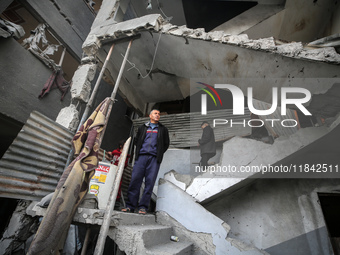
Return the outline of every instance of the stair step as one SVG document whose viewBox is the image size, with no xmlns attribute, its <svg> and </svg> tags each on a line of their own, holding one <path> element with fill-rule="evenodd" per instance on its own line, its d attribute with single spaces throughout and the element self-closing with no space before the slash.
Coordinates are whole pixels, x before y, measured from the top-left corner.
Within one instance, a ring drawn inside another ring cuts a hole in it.
<svg viewBox="0 0 340 255">
<path fill-rule="evenodd" d="M 142 238 L 144 242 L 144 244 L 146 248 L 163 243 L 165 243 L 170 240 L 171 234 L 172 236 L 173 231 L 171 227 L 169 227 L 158 225 L 159 228 L 149 229 L 145 230 L 143 233 Z"/>
<path fill-rule="evenodd" d="M 152 225 L 122 225 L 116 228 L 126 233 L 136 234 L 140 232 L 140 236 L 143 241 L 146 248 L 162 243 L 166 243 L 170 238 L 172 234 L 172 229 L 171 227 L 156 224 Z"/>
<path fill-rule="evenodd" d="M 192 243 L 185 241 L 174 242 L 170 241 L 165 243 L 160 244 L 150 247 L 146 250 L 146 254 L 149 255 L 188 255 L 192 253 Z"/>
<path fill-rule="evenodd" d="M 118 211 L 114 211 L 112 215 L 113 218 L 118 221 L 117 225 L 144 225 L 155 224 L 156 220 L 155 215 L 152 214 L 142 215 L 135 213 L 127 213 Z"/>
</svg>

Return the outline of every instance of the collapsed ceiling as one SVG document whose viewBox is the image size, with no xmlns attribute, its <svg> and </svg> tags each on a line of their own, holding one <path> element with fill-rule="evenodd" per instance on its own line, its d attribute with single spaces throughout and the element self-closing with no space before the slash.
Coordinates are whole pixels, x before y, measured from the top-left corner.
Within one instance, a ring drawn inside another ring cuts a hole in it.
<svg viewBox="0 0 340 255">
<path fill-rule="evenodd" d="M 109 47 L 118 39 L 140 34 L 140 38 L 133 41 L 131 50 L 120 87 L 121 92 L 131 104 L 138 108 L 142 109 L 141 104 L 180 100 L 185 98 L 198 90 L 190 90 L 190 80 L 202 80 L 213 85 L 216 81 L 226 83 L 235 83 L 246 93 L 247 87 L 254 87 L 254 98 L 271 104 L 272 96 L 272 87 L 302 87 L 308 89 L 313 95 L 326 93 L 338 81 L 340 57 L 333 48 L 304 48 L 301 43 L 289 43 L 283 44 L 271 38 L 253 40 L 248 38 L 246 34 L 236 35 L 230 35 L 220 31 L 206 33 L 203 29 L 190 29 L 185 26 L 178 27 L 167 22 L 159 15 L 154 14 L 119 23 L 109 20 L 92 30 L 83 46 L 83 50 L 89 55 L 95 56 L 101 60 L 105 59 Z M 112 81 L 116 77 L 124 56 L 128 42 L 116 44 L 108 68 Z"/>
</svg>

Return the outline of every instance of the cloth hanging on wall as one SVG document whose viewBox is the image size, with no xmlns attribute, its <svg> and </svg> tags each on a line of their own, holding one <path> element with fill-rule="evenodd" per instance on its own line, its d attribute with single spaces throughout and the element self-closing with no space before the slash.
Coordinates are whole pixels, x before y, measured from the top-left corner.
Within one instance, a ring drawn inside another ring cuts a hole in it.
<svg viewBox="0 0 340 255">
<path fill-rule="evenodd" d="M 64 79 L 62 70 L 54 70 L 53 72 L 45 84 L 39 96 L 39 98 L 42 98 L 49 93 L 51 89 L 58 88 L 61 92 L 62 94 L 61 99 L 62 101 L 68 90 L 70 86 L 70 83 Z"/>
</svg>

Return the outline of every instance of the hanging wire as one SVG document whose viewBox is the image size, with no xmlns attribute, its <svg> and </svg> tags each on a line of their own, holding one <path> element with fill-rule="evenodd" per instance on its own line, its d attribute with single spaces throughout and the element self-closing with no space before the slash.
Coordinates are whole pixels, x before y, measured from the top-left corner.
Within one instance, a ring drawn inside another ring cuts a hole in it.
<svg viewBox="0 0 340 255">
<path fill-rule="evenodd" d="M 160 5 L 159 0 L 157 0 L 159 10 L 160 10 L 165 17 L 168 22 L 173 18 L 172 16 L 170 17 L 167 16 L 163 11 Z"/>
<path fill-rule="evenodd" d="M 141 72 L 136 66 L 136 65 L 127 59 L 127 62 L 132 66 L 126 71 L 129 71 L 133 69 L 136 69 L 138 72 L 141 78 L 145 79 L 146 78 L 147 78 L 152 71 L 153 69 L 153 67 L 155 60 L 158 48 L 161 37 L 162 34 L 159 34 L 159 36 L 156 46 L 152 62 L 150 69 L 150 70 L 144 77 Z M 122 53 L 121 55 L 124 57 L 125 57 Z"/>
</svg>

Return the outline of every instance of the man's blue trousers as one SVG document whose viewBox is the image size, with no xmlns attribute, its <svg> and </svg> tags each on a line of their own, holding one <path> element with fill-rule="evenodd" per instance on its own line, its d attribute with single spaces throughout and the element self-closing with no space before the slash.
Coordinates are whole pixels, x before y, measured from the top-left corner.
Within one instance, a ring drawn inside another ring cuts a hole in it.
<svg viewBox="0 0 340 255">
<path fill-rule="evenodd" d="M 150 202 L 153 189 L 158 173 L 161 164 L 157 162 L 156 156 L 150 155 L 139 155 L 139 156 L 133 168 L 132 175 L 130 183 L 128 190 L 128 197 L 127 206 L 133 211 L 136 207 L 140 208 L 138 209 L 143 208 L 147 210 Z M 140 189 L 145 176 L 145 188 L 139 203 L 138 202 L 140 194 Z"/>
</svg>

